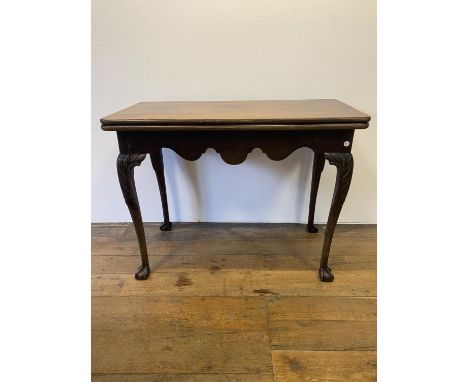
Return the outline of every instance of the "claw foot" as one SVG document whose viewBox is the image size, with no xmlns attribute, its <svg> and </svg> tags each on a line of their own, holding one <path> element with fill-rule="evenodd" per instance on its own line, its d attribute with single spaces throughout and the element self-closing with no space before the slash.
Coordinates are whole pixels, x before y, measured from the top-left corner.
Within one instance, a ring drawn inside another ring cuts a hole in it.
<svg viewBox="0 0 468 382">
<path fill-rule="evenodd" d="M 135 274 L 135 278 L 138 280 L 145 280 L 149 278 L 150 272 L 150 268 L 147 264 L 146 266 L 140 266 Z"/>
<path fill-rule="evenodd" d="M 308 233 L 309 232 L 312 233 L 316 233 L 318 232 L 318 228 L 316 227 L 312 224 L 308 224 L 306 229 Z"/>
<path fill-rule="evenodd" d="M 331 282 L 334 280 L 334 276 L 332 273 L 330 268 L 328 267 L 320 267 L 319 272 L 319 276 L 321 281 L 324 282 Z"/>
<path fill-rule="evenodd" d="M 160 230 L 163 231 L 171 231 L 172 227 L 172 223 L 170 222 L 165 222 L 160 226 Z"/>
</svg>

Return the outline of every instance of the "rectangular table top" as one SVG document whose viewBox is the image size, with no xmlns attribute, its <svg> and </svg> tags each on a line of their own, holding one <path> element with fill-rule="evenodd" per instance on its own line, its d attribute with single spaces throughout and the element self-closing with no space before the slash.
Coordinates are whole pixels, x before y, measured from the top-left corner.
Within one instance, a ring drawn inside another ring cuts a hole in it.
<svg viewBox="0 0 468 382">
<path fill-rule="evenodd" d="M 260 129 L 277 130 L 287 130 L 294 129 L 307 130 L 340 129 L 360 129 L 367 128 L 370 116 L 342 102 L 332 99 L 315 99 L 313 100 L 267 100 L 245 101 L 183 101 L 161 102 L 141 102 L 112 114 L 101 119 L 102 129 L 109 131 L 207 130 L 256 130 Z"/>
</svg>

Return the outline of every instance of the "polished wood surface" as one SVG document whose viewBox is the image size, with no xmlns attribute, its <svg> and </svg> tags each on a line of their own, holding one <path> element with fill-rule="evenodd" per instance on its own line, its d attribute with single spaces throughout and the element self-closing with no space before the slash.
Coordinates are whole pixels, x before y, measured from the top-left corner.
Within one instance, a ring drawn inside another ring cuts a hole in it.
<svg viewBox="0 0 468 382">
<path fill-rule="evenodd" d="M 149 262 L 155 275 L 143 283 L 136 280 L 127 271 L 140 263 L 138 242 L 132 224 L 92 225 L 92 380 L 96 382 L 213 381 L 374 381 L 376 368 L 376 226 L 340 225 L 336 227 L 331 263 L 337 276 L 333 283 L 322 283 L 310 274 L 317 268 L 324 236 L 324 225 L 318 225 L 319 233 L 310 236 L 300 224 L 244 224 L 174 223 L 174 231 L 161 232 L 157 223 L 145 224 L 148 244 Z"/>
<path fill-rule="evenodd" d="M 141 102 L 105 117 L 101 118 L 102 128 L 109 131 L 199 130 L 221 129 L 240 130 L 249 130 L 262 129 L 271 130 L 294 129 L 355 129 L 366 128 L 370 119 L 368 115 L 340 101 L 331 99 L 314 99 L 316 100 L 229 101 Z"/>
<path fill-rule="evenodd" d="M 165 180 L 162 149 L 169 148 L 187 160 L 195 161 L 209 148 L 213 148 L 227 164 L 236 165 L 243 163 L 253 149 L 260 148 L 271 160 L 281 161 L 301 147 L 307 147 L 313 150 L 319 160 L 314 165 L 314 178 L 311 185 L 308 226 L 307 231 L 314 234 L 317 230 L 313 223 L 316 196 L 325 159 L 338 168 L 334 193 L 328 221 L 318 273 L 322 282 L 331 282 L 335 278 L 327 262 L 336 225 L 351 182 L 353 170 L 353 157 L 351 152 L 355 129 L 368 127 L 369 116 L 337 100 L 321 100 L 186 102 L 143 102 L 101 119 L 103 129 L 117 132 L 119 151 L 117 164 L 120 186 L 131 215 L 140 246 L 141 262 L 134 277 L 139 280 L 146 280 L 150 277 L 151 269 L 149 265 L 145 237 L 134 179 L 134 170 L 149 153 L 158 181 L 164 217 L 163 230 L 170 231 L 172 227 L 169 217 Z"/>
</svg>

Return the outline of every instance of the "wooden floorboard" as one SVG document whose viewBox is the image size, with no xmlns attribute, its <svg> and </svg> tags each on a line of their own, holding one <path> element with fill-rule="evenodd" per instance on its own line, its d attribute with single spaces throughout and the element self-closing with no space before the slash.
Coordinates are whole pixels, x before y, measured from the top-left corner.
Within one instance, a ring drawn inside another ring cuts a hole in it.
<svg viewBox="0 0 468 382">
<path fill-rule="evenodd" d="M 274 370 L 274 378 L 276 382 L 332 381 L 349 382 L 364 382 L 376 380 L 376 353 L 372 351 L 289 351 L 272 351 Z"/>
<path fill-rule="evenodd" d="M 152 274 L 147 281 L 135 281 L 133 273 L 139 264 L 138 246 L 132 224 L 93 224 L 92 232 L 92 380 L 97 382 L 212 381 L 375 381 L 376 371 L 376 226 L 338 225 L 330 256 L 330 264 L 336 277 L 334 283 L 320 283 L 317 271 L 323 237 L 323 226 L 318 234 L 306 233 L 303 224 L 249 224 L 175 223 L 172 232 L 161 232 L 156 224 L 145 224 Z"/>
<path fill-rule="evenodd" d="M 367 270 L 357 271 L 347 271 L 334 269 L 335 281 L 329 284 L 320 282 L 316 271 L 309 270 L 301 271 L 218 271 L 213 273 L 209 271 L 182 272 L 155 272 L 143 283 L 135 279 L 132 274 L 101 274 L 93 276 L 92 281 L 93 296 L 252 296 L 267 294 L 289 296 L 365 296 L 372 297 L 376 295 L 375 278 L 375 272 Z"/>
<path fill-rule="evenodd" d="M 273 382 L 274 378 L 272 374 L 219 374 L 212 373 L 208 374 L 93 374 L 92 378 L 92 382 Z"/>
<path fill-rule="evenodd" d="M 358 298 L 328 297 L 320 296 L 318 297 L 294 297 L 268 298 L 268 310 L 271 345 L 272 350 L 283 350 L 287 349 L 300 350 L 376 350 L 376 298 Z"/>
<path fill-rule="evenodd" d="M 231 256 L 224 256 L 217 254 L 200 255 L 196 254 L 184 255 L 149 255 L 152 272 L 183 271 L 206 271 L 215 272 L 220 270 L 227 271 L 240 271 L 244 270 L 269 271 L 277 270 L 290 271 L 301 271 L 306 270 L 315 271 L 319 260 L 318 256 L 314 255 L 301 253 L 296 255 L 287 254 L 281 255 L 260 254 L 254 255 L 239 254 Z M 361 247 L 356 249 L 361 255 L 357 257 L 344 251 L 340 253 L 335 247 L 335 257 L 329 261 L 332 267 L 342 270 L 374 270 L 376 266 L 375 255 L 375 249 Z M 101 255 L 92 257 L 92 274 L 108 274 L 117 273 L 128 274 L 130 269 L 136 269 L 139 264 L 140 257 L 136 255 L 130 256 Z"/>
</svg>

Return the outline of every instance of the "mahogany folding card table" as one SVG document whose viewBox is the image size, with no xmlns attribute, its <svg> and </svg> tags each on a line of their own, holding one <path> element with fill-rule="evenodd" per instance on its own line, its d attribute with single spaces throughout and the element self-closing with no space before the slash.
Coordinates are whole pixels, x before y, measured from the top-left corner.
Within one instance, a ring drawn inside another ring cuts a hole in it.
<svg viewBox="0 0 468 382">
<path fill-rule="evenodd" d="M 134 180 L 134 167 L 139 166 L 149 153 L 156 175 L 160 192 L 164 221 L 160 229 L 168 232 L 172 227 L 169 216 L 165 182 L 162 148 L 169 148 L 186 160 L 196 161 L 209 147 L 218 152 L 226 163 L 233 165 L 242 163 L 254 148 L 260 148 L 271 160 L 282 161 L 298 148 L 307 147 L 314 151 L 307 231 L 314 233 L 318 231 L 314 224 L 314 214 L 320 178 L 326 160 L 337 168 L 335 187 L 326 227 L 319 269 L 319 278 L 326 283 L 335 279 L 327 263 L 333 236 L 341 210 L 349 189 L 353 170 L 352 144 L 355 130 L 367 128 L 370 120 L 369 116 L 337 100 L 329 99 L 309 100 L 237 101 L 151 102 L 141 102 L 101 119 L 102 129 L 106 131 L 116 131 L 120 153 L 117 159 L 117 170 L 121 189 L 132 218 L 139 244 L 142 263 L 134 276 L 140 281 L 149 278 L 150 270 L 144 228 Z"/>
</svg>

